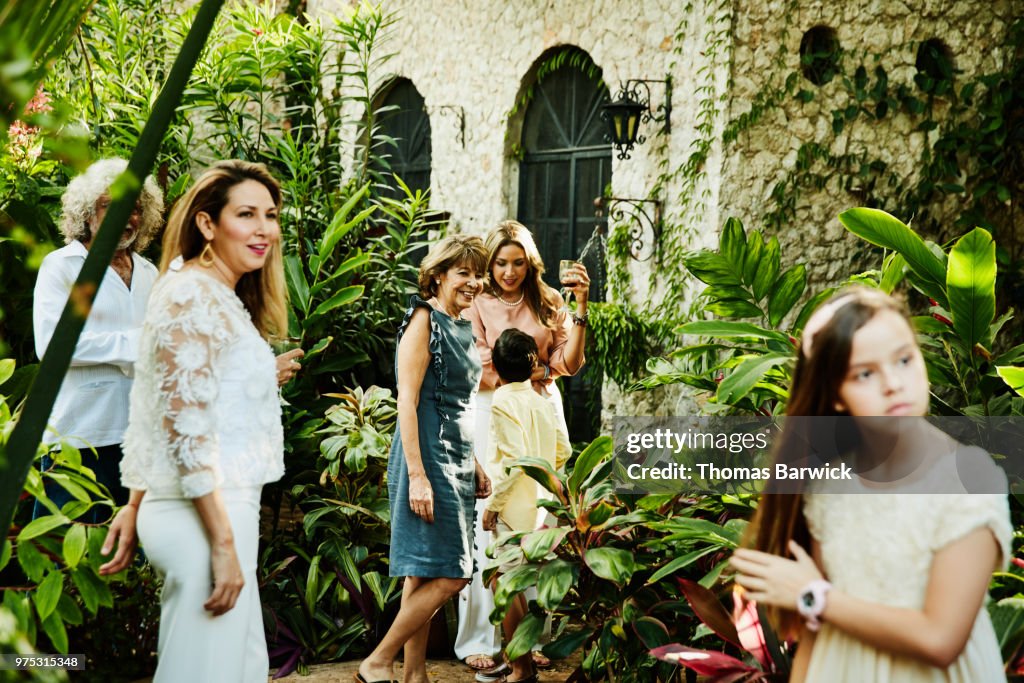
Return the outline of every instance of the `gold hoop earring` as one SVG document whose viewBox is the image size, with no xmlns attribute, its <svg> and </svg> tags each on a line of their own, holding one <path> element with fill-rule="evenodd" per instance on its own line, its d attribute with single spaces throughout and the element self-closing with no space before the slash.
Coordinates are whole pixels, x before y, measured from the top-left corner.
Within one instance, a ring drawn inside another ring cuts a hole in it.
<svg viewBox="0 0 1024 683">
<path fill-rule="evenodd" d="M 203 249 L 198 257 L 198 263 L 202 266 L 208 268 L 212 267 L 215 263 L 214 253 L 211 246 L 211 241 L 207 241 Z"/>
</svg>

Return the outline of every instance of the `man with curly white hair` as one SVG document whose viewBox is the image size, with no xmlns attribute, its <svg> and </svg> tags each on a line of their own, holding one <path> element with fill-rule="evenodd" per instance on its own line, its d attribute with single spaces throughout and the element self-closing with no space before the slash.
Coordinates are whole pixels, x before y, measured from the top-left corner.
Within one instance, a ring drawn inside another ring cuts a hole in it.
<svg viewBox="0 0 1024 683">
<path fill-rule="evenodd" d="M 137 253 L 146 248 L 162 224 L 163 194 L 152 178 L 148 177 L 110 265 L 106 272 L 82 332 L 50 418 L 51 428 L 44 437 L 45 444 L 62 440 L 82 449 L 82 464 L 94 470 L 97 480 L 108 488 L 119 506 L 128 502 L 128 491 L 120 485 L 121 440 L 127 425 L 129 395 L 147 301 L 158 274 L 157 268 Z M 38 357 L 43 358 L 70 292 L 111 202 L 109 190 L 115 179 L 128 168 L 126 160 L 102 158 L 70 182 L 63 195 L 61 229 L 67 245 L 47 255 L 41 264 L 34 292 L 33 311 L 34 338 Z M 47 486 L 48 495 L 59 507 L 72 498 L 63 488 Z M 102 521 L 94 509 L 89 516 L 95 521 Z M 48 457 L 43 462 L 44 470 L 53 464 Z M 37 514 L 45 513 L 37 504 Z"/>
</svg>

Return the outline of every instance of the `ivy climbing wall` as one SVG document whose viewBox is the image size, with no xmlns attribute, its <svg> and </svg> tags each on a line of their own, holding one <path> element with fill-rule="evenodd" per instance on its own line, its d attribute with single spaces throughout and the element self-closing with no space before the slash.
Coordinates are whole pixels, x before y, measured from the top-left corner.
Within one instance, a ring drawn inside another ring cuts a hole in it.
<svg viewBox="0 0 1024 683">
<path fill-rule="evenodd" d="M 864 243 L 845 233 L 836 218 L 838 212 L 855 205 L 876 205 L 896 213 L 940 241 L 964 232 L 953 224 L 970 205 L 970 169 L 927 180 L 920 171 L 936 161 L 935 144 L 965 116 L 964 109 L 983 89 L 967 85 L 1003 68 L 1011 55 L 1006 45 L 1011 22 L 1022 15 L 1024 3 L 1008 0 L 989 2 L 899 2 L 839 3 L 823 2 L 747 3 L 736 13 L 734 59 L 728 105 L 722 183 L 722 213 L 738 217 L 747 225 L 779 236 L 783 254 L 807 263 L 811 290 L 839 282 L 856 268 L 877 267 L 876 259 L 865 252 Z"/>
</svg>

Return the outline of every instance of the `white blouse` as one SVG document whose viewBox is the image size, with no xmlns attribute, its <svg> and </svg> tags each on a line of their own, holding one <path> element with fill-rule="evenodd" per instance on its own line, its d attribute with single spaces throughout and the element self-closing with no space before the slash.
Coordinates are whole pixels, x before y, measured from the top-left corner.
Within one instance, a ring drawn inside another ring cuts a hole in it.
<svg viewBox="0 0 1024 683">
<path fill-rule="evenodd" d="M 196 268 L 167 273 L 158 280 L 152 292 L 143 329 L 130 399 L 129 422 L 123 445 L 122 482 L 127 488 L 147 491 L 147 498 L 195 498 L 221 487 L 232 488 L 259 486 L 283 476 L 283 434 L 273 352 L 254 326 L 247 310 L 233 290 Z"/>
</svg>

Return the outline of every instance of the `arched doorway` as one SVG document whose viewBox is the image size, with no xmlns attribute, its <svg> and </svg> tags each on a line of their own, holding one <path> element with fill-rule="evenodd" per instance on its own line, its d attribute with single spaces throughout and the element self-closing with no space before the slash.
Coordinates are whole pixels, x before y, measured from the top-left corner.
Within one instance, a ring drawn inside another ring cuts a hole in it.
<svg viewBox="0 0 1024 683">
<path fill-rule="evenodd" d="M 587 55 L 577 48 L 563 48 L 573 53 L 570 58 L 562 60 L 558 68 L 549 71 L 542 66 L 559 53 L 545 57 L 537 71 L 546 74 L 535 83 L 524 117 L 522 139 L 523 158 L 520 165 L 518 219 L 532 230 L 547 269 L 545 280 L 551 287 L 560 287 L 557 277 L 558 264 L 561 259 L 577 259 L 603 219 L 595 217 L 594 199 L 602 196 L 611 179 L 612 150 L 604 139 L 605 125 L 600 116 L 601 105 L 608 101 L 608 92 L 600 74 Z M 600 426 L 600 374 L 583 372 L 582 376 L 562 380 L 571 439 L 588 440 L 595 437 Z M 588 270 L 596 277 L 590 300 L 602 301 L 604 283 L 597 281 L 595 264 L 587 260 Z"/>
<path fill-rule="evenodd" d="M 424 99 L 411 81 L 404 78 L 396 78 L 383 94 L 377 98 L 375 109 L 379 114 L 380 135 L 390 138 L 394 143 L 384 147 L 381 151 L 385 163 L 376 165 L 375 169 L 381 176 L 384 187 L 380 189 L 382 195 L 394 198 L 405 197 L 395 177 L 401 178 L 411 191 L 421 190 L 425 192 L 430 187 L 431 155 L 431 134 L 430 121 L 424 105 Z"/>
</svg>

